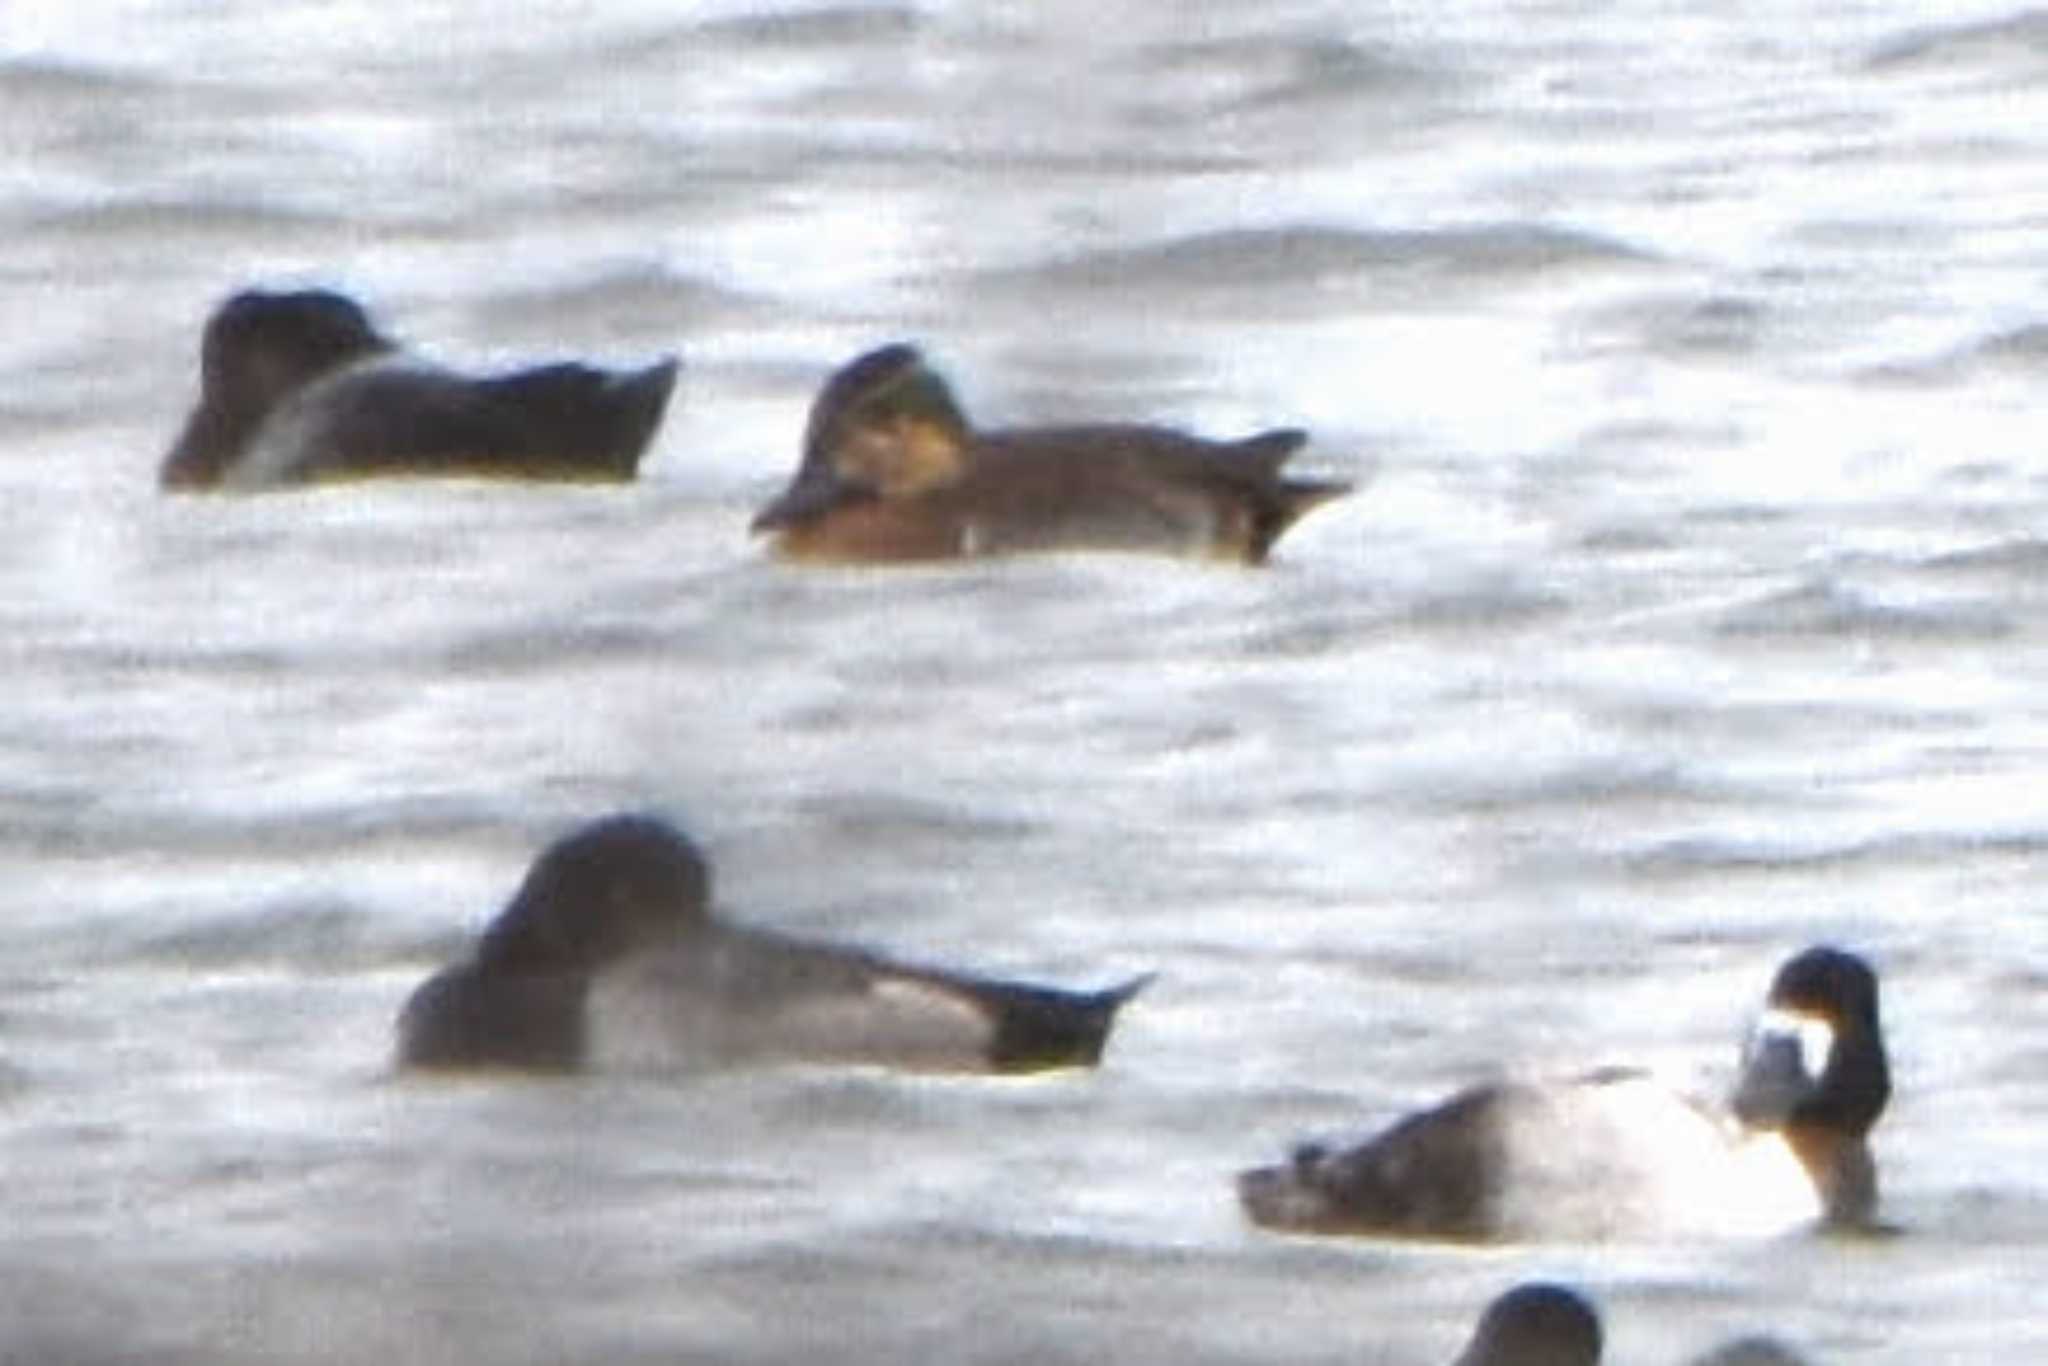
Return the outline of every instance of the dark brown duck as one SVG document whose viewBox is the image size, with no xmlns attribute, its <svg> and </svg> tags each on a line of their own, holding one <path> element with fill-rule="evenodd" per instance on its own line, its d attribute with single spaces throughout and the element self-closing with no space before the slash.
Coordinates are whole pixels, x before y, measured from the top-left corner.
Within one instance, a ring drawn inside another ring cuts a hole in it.
<svg viewBox="0 0 2048 1366">
<path fill-rule="evenodd" d="M 665 411 L 679 367 L 672 357 L 639 370 L 609 371 L 571 361 L 476 378 L 409 356 L 378 331 L 356 301 L 330 290 L 236 293 L 215 309 L 202 338 L 201 397 L 160 469 L 159 483 L 166 489 L 257 489 L 365 477 L 429 476 L 561 481 L 630 481 Z"/>
<path fill-rule="evenodd" d="M 1277 429 L 1235 441 L 1214 441 L 1156 425 L 1107 424 L 975 430 L 967 422 L 947 385 L 911 346 L 896 344 L 862 355 L 833 375 L 812 407 L 799 471 L 787 489 L 754 519 L 753 530 L 773 533 L 778 552 L 794 559 L 851 562 L 897 562 L 1053 550 L 1142 551 L 1261 563 L 1279 537 L 1308 510 L 1351 491 L 1347 482 L 1284 478 L 1281 469 L 1307 439 L 1300 429 Z"/>
</svg>

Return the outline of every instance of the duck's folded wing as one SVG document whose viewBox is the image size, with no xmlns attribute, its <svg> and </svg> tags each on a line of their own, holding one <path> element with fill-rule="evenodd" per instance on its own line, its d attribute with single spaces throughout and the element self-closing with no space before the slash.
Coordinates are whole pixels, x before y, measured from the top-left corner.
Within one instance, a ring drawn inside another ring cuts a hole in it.
<svg viewBox="0 0 2048 1366">
<path fill-rule="evenodd" d="M 463 473 L 532 478 L 630 478 L 665 406 L 676 373 L 673 361 L 625 376 L 570 362 L 480 380 L 416 362 L 382 358 L 347 370 L 313 386 L 264 434 L 262 462 L 282 475 L 315 479 L 384 473 Z"/>
</svg>

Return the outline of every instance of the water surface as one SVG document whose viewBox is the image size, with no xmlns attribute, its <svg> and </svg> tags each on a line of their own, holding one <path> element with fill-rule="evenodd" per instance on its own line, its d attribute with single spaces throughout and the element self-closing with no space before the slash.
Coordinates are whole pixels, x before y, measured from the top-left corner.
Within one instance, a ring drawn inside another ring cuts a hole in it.
<svg viewBox="0 0 2048 1366">
<path fill-rule="evenodd" d="M 1762 13 L 1567 3 L 1270 4 L 279 6 L 137 0 L 0 17 L 0 304 L 0 631 L 13 683 L 0 716 L 0 1300 L 20 1360 L 187 1362 L 1442 1362 L 1491 1294 L 1530 1274 L 1577 1279 L 1607 1306 L 1614 1360 L 1657 1363 L 1765 1327 L 1828 1363 L 2025 1360 L 2044 1346 L 2045 939 L 2048 490 L 2039 453 L 2047 65 L 2038 14 L 1991 4 L 1916 23 L 1892 6 L 1817 2 Z M 677 1080 L 425 1083 L 390 1076 L 389 1023 L 407 991 L 489 917 L 547 838 L 621 805 L 666 811 L 705 842 L 735 917 L 1081 986 L 1157 968 L 1101 1071 L 1020 1082 L 794 1068 Z M 1816 938 L 1862 949 L 1884 973 L 1899 1094 L 1876 1139 L 1893 1240 L 1475 1250 L 1279 1239 L 1242 1224 L 1227 1179 L 1300 1135 L 1362 1128 L 1498 1071 L 1641 1060 L 1711 1090 L 1776 961 Z M 891 338 L 917 339 L 986 422 L 1152 417 L 1223 435 L 1298 423 L 1315 432 L 1303 465 L 1363 487 L 1301 525 L 1263 573 L 1091 555 L 901 572 L 797 572 L 765 561 L 744 523 L 789 473 L 810 394 L 841 359 Z M 193 393 L 200 321 L 234 287 L 312 282 L 349 288 L 407 341 L 460 364 L 684 354 L 686 377 L 640 483 L 621 490 L 372 485 L 259 498 L 161 498 L 152 474 Z"/>
</svg>

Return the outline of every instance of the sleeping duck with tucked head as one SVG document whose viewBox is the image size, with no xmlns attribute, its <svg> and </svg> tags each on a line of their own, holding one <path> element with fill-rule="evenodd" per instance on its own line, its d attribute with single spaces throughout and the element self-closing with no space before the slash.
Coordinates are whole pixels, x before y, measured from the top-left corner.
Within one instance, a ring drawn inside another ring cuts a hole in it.
<svg viewBox="0 0 2048 1366">
<path fill-rule="evenodd" d="M 876 1064 L 917 1070 L 1015 1073 L 1097 1064 L 1119 1008 L 1151 979 L 1148 974 L 1099 992 L 1076 991 L 909 963 L 869 951 L 724 923 L 712 917 L 710 869 L 694 844 L 671 824 L 641 813 L 600 818 L 543 850 L 508 905 L 484 931 L 471 955 L 425 981 L 405 1005 L 398 1024 L 400 1066 L 427 1069 L 685 1070 L 781 1061 Z"/>
<path fill-rule="evenodd" d="M 679 367 L 672 357 L 637 370 L 611 371 L 568 361 L 478 378 L 409 356 L 377 330 L 356 301 L 330 290 L 247 291 L 233 295 L 215 309 L 202 336 L 200 398 L 158 473 L 163 489 L 261 489 L 357 478 L 400 476 L 474 477 L 534 481 L 630 481 L 664 413 Z"/>
<path fill-rule="evenodd" d="M 1640 1072 L 1610 1069 L 1559 1081 L 1509 1081 L 1477 1085 L 1349 1147 L 1304 1143 L 1283 1163 L 1245 1171 L 1237 1180 L 1241 1204 L 1253 1223 L 1283 1231 L 1472 1240 L 1594 1240 L 1641 1237 L 1770 1235 L 1813 1226 L 1872 1228 L 1878 1185 L 1866 1138 L 1889 1101 L 1890 1083 L 1874 971 L 1856 954 L 1826 946 L 1806 949 L 1780 967 L 1744 1053 L 1730 1104 L 1713 1108 L 1666 1090 Z"/>
<path fill-rule="evenodd" d="M 859 356 L 832 376 L 811 409 L 800 466 L 790 485 L 753 519 L 754 532 L 772 534 L 777 552 L 790 559 L 835 562 L 912 562 L 1030 551 L 1081 550 L 1138 551 L 1261 563 L 1277 539 L 1306 512 L 1351 490 L 1346 482 L 1283 478 L 1282 467 L 1307 439 L 1303 431 L 1281 428 L 1234 441 L 1213 441 L 1157 425 L 1107 424 L 976 430 L 970 426 L 945 382 L 913 347 L 896 343 Z"/>
</svg>

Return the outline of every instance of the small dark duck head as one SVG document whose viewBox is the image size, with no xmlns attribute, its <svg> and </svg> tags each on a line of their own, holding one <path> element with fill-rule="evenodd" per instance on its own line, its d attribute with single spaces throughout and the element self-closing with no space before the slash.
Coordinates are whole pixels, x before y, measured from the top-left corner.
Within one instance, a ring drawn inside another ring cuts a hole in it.
<svg viewBox="0 0 2048 1366">
<path fill-rule="evenodd" d="M 907 497 L 952 483 L 961 476 L 972 432 L 945 380 L 929 368 L 916 348 L 898 343 L 875 349 L 847 364 L 832 376 L 811 407 L 799 471 L 789 487 L 754 519 L 752 530 L 760 532 L 802 524 L 843 505 L 867 500 Z"/>
<path fill-rule="evenodd" d="M 1843 1230 L 1883 1231 L 1874 1219 L 1878 1196 L 1877 1171 L 1865 1139 L 1888 1104 L 1891 1086 L 1879 1015 L 1877 977 L 1861 957 L 1824 945 L 1806 950 L 1787 962 L 1776 975 L 1762 1015 L 1748 1043 L 1731 1107 L 1738 1118 L 1753 1128 L 1777 1131 L 1810 1173 L 1821 1196 L 1825 1224 Z"/>
<path fill-rule="evenodd" d="M 650 942 L 709 922 L 710 870 L 696 846 L 674 827 L 651 815 L 623 814 L 600 819 L 558 840 L 538 857 L 509 905 L 485 932 L 476 954 L 478 965 L 494 972 L 593 972 Z"/>
<path fill-rule="evenodd" d="M 582 1065 L 586 1048 L 585 1003 L 594 974 L 640 947 L 706 924 L 710 886 L 706 864 L 689 840 L 657 818 L 628 814 L 603 818 L 555 842 L 536 859 L 514 897 L 484 933 L 472 957 L 439 971 L 413 992 L 398 1021 L 398 1061 L 403 1067 L 435 1069 L 511 1068 L 530 1071 L 566 1071 Z"/>
<path fill-rule="evenodd" d="M 1603 1335 L 1597 1313 L 1581 1295 L 1563 1285 L 1541 1282 L 1520 1284 L 1494 1300 L 1484 1312 L 1472 1338 L 1453 1366 L 1596 1366 L 1602 1353 Z"/>
<path fill-rule="evenodd" d="M 316 379 L 364 357 L 390 351 L 395 345 L 376 330 L 361 306 L 342 294 L 325 290 L 274 292 L 253 290 L 236 293 L 216 309 L 206 326 L 202 344 L 201 398 L 159 473 L 164 488 L 193 488 L 214 485 L 280 399 Z"/>
<path fill-rule="evenodd" d="M 1752 1127 L 1813 1127 L 1859 1138 L 1872 1128 L 1889 1101 L 1890 1082 L 1879 1014 L 1877 977 L 1865 961 L 1851 952 L 1820 945 L 1788 959 L 1774 978 L 1763 1015 L 1748 1046 L 1732 1108 Z"/>
</svg>

